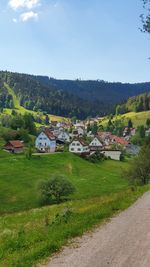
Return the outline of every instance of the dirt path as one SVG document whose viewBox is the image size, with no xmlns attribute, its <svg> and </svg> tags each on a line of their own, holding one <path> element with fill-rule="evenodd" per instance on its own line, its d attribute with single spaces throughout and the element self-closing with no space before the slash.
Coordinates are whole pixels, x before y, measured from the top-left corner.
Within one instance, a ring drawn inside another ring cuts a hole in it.
<svg viewBox="0 0 150 267">
<path fill-rule="evenodd" d="M 113 267 L 150 267 L 150 192 L 148 192 L 132 206 L 128 209 L 120 214 L 116 217 L 110 220 L 107 224 L 102 226 L 91 234 L 87 234 L 80 238 L 76 239 L 75 244 L 71 247 L 67 247 L 59 254 L 53 257 L 49 263 L 44 267 L 104 267 L 108 266 Z"/>
</svg>

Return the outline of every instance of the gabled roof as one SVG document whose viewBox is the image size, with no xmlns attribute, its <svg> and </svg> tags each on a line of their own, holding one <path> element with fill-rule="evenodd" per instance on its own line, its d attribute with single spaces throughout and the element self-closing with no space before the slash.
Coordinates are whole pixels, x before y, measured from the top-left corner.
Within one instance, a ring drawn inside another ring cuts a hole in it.
<svg viewBox="0 0 150 267">
<path fill-rule="evenodd" d="M 24 147 L 23 142 L 22 142 L 19 140 L 12 140 L 8 142 L 5 146 L 5 147 L 10 146 L 14 147 L 15 148 L 23 148 Z"/>
<path fill-rule="evenodd" d="M 45 128 L 43 132 L 44 132 L 47 137 L 51 140 L 55 140 L 55 137 L 53 133 L 52 133 L 50 129 L 46 128 Z"/>
<path fill-rule="evenodd" d="M 113 135 L 112 136 L 112 140 L 113 140 L 117 143 L 123 145 L 127 145 L 130 143 L 124 139 L 124 138 Z"/>
<path fill-rule="evenodd" d="M 100 136 L 97 135 L 93 138 L 97 138 L 99 142 L 103 144 L 103 141 Z"/>
<path fill-rule="evenodd" d="M 83 140 L 84 139 L 78 138 L 74 138 L 71 143 L 74 141 L 76 141 L 81 142 L 79 143 L 83 146 L 88 146 L 88 143 Z"/>
<path fill-rule="evenodd" d="M 95 138 L 103 145 L 104 143 L 100 137 L 101 136 L 96 135 L 96 137 L 95 135 L 91 142 L 92 143 Z"/>
</svg>

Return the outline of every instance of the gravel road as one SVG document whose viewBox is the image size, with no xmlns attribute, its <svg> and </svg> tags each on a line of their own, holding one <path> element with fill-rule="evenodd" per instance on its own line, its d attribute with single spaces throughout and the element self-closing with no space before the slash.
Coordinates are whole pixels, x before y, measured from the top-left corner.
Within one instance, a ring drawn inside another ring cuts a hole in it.
<svg viewBox="0 0 150 267">
<path fill-rule="evenodd" d="M 43 267 L 109 267 L 150 267 L 150 192 L 146 192 L 143 197 L 139 199 L 136 203 L 125 211 L 120 213 L 119 215 L 111 219 L 109 222 L 97 229 L 91 234 L 86 234 L 81 238 L 75 239 L 75 242 L 69 247 L 64 248 L 62 252 L 54 256 L 47 265 Z"/>
</svg>

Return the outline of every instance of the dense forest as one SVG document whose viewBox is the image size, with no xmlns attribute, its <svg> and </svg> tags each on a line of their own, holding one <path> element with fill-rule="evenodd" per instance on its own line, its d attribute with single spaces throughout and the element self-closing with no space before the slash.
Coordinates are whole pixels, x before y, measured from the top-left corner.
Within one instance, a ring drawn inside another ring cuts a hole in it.
<svg viewBox="0 0 150 267">
<path fill-rule="evenodd" d="M 81 98 L 77 96 L 63 91 L 64 90 L 56 89 L 55 87 L 46 85 L 33 78 L 33 76 L 24 74 L 13 73 L 7 72 L 0 72 L 0 99 L 3 99 L 0 103 L 0 107 L 12 107 L 5 104 L 7 99 L 12 97 L 10 96 L 5 88 L 4 83 L 6 83 L 12 88 L 20 102 L 20 104 L 27 109 L 37 111 L 43 111 L 50 114 L 59 115 L 69 117 L 75 116 L 82 119 L 86 118 L 89 115 L 93 116 L 98 115 L 102 115 L 106 112 L 106 108 L 103 104 L 98 101 L 90 101 Z"/>
<path fill-rule="evenodd" d="M 83 99 L 86 99 L 90 101 L 98 101 L 103 102 L 107 105 L 107 109 L 109 106 L 113 107 L 117 104 L 128 99 L 129 97 L 138 95 L 142 93 L 149 92 L 150 92 L 150 83 L 142 83 L 134 84 L 124 83 L 114 82 L 114 83 L 101 80 L 86 80 L 88 81 L 82 80 L 60 80 L 42 76 L 37 76 L 36 79 L 50 86 L 54 86 L 57 88 L 69 93 L 79 96 Z"/>
<path fill-rule="evenodd" d="M 124 113 L 132 111 L 137 112 L 145 111 L 150 110 L 150 92 L 146 92 L 148 93 L 141 94 L 137 96 L 132 97 L 127 100 L 128 101 L 120 105 L 117 105 L 116 109 L 116 113 L 119 114 L 124 114 Z"/>
<path fill-rule="evenodd" d="M 38 76 L 0 71 L 0 108 L 13 108 L 13 104 L 12 97 L 7 91 L 5 87 L 4 83 L 6 83 L 12 88 L 20 102 L 21 105 L 30 110 L 39 111 L 43 111 L 47 113 L 69 117 L 75 116 L 81 119 L 83 119 L 89 116 L 95 116 L 97 115 L 102 116 L 114 111 L 115 105 L 122 101 L 126 101 L 128 97 L 140 94 L 141 93 L 150 91 L 150 83 L 132 84 L 112 83 L 101 81 L 88 81 L 76 80 L 72 81 L 66 80 L 59 80 L 43 76 Z"/>
<path fill-rule="evenodd" d="M 14 107 L 13 102 L 12 96 L 8 94 L 8 93 L 5 87 L 4 86 L 3 82 L 2 82 L 0 78 L 0 110 L 4 108 L 12 108 Z"/>
</svg>

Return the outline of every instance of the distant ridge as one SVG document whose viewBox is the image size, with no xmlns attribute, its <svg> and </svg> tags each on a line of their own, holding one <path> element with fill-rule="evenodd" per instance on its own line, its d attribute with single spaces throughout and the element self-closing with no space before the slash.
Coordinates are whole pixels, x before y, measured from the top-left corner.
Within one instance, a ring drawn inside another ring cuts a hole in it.
<svg viewBox="0 0 150 267">
<path fill-rule="evenodd" d="M 131 96 L 135 96 L 141 93 L 150 92 L 150 83 L 129 84 L 119 83 L 112 83 L 98 80 L 96 81 L 86 80 L 88 81 L 76 80 L 62 80 L 46 77 L 48 76 L 40 76 L 16 73 L 9 72 L 5 71 L 0 71 L 0 108 L 3 102 L 1 99 L 5 95 L 6 98 L 6 92 L 2 88 L 5 81 L 12 89 L 19 100 L 20 101 L 20 105 L 30 110 L 38 111 L 38 110 L 46 112 L 50 114 L 58 115 L 60 116 L 71 117 L 75 116 L 80 119 L 84 119 L 89 116 L 103 116 L 113 112 L 115 109 L 116 104 L 120 103 L 126 100 Z"/>
</svg>

